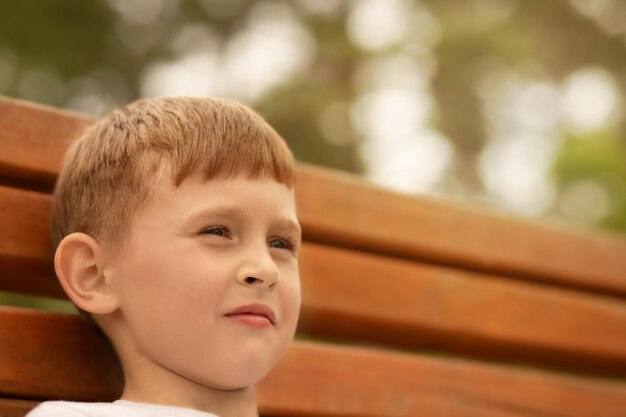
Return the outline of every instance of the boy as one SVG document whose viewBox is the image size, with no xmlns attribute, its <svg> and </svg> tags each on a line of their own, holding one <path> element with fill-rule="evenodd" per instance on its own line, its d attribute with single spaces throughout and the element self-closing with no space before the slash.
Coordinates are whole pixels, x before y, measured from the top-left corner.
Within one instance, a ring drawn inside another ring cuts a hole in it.
<svg viewBox="0 0 626 417">
<path fill-rule="evenodd" d="M 34 409 L 28 416 L 131 416 L 258 417 L 254 387 L 277 363 L 295 333 L 300 303 L 299 271 L 297 257 L 301 234 L 296 215 L 293 191 L 296 169 L 294 160 L 284 141 L 263 119 L 244 106 L 228 100 L 188 98 L 167 98 L 156 100 L 141 100 L 111 114 L 92 127 L 69 149 L 56 186 L 52 218 L 53 242 L 56 246 L 55 269 L 62 286 L 81 313 L 91 318 L 111 341 L 122 365 L 125 381 L 121 399 L 111 403 L 46 402 Z"/>
</svg>

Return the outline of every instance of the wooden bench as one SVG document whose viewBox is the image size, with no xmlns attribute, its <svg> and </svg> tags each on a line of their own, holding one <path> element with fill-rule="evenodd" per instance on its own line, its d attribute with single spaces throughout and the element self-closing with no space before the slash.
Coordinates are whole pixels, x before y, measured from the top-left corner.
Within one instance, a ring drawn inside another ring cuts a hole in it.
<svg viewBox="0 0 626 417">
<path fill-rule="evenodd" d="M 301 258 L 303 303 L 297 338 L 278 367 L 257 388 L 262 416 L 328 416 L 341 417 L 442 416 L 475 417 L 526 416 L 626 416 L 626 238 L 595 232 L 577 232 L 504 216 L 432 198 L 403 196 L 371 185 L 354 176 L 302 164 L 297 192 L 299 214 L 305 237 Z M 53 274 L 47 228 L 52 188 L 66 145 L 95 118 L 9 99 L 0 99 L 0 291 L 65 298 Z M 119 394 L 122 382 L 119 366 L 109 347 L 76 315 L 0 305 L 0 417 L 21 416 L 43 399 L 112 400 Z"/>
</svg>

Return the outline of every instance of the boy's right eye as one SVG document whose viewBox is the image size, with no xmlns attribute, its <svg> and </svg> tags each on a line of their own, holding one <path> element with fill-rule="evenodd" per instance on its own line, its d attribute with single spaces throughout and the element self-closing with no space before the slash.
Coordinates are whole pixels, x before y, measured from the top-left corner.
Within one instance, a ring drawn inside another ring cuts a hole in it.
<svg viewBox="0 0 626 417">
<path fill-rule="evenodd" d="M 223 226 L 211 226 L 201 231 L 200 234 L 208 234 L 217 236 L 228 237 L 230 236 L 230 232 L 227 227 Z"/>
</svg>

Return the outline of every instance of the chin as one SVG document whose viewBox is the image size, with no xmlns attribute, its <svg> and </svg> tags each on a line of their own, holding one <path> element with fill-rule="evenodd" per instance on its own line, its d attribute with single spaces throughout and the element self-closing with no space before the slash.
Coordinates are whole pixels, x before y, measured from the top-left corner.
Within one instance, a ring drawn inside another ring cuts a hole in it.
<svg viewBox="0 0 626 417">
<path fill-rule="evenodd" d="M 268 375 L 280 360 L 290 344 L 283 341 L 269 345 L 265 342 L 260 343 L 257 341 L 253 343 L 240 343 L 236 345 L 232 345 L 227 349 L 220 349 L 223 353 L 219 355 L 207 356 L 191 365 L 187 361 L 177 363 L 185 367 L 179 372 L 189 379 L 208 387 L 229 391 L 239 390 L 252 387 Z"/>
<path fill-rule="evenodd" d="M 271 369 L 260 371 L 255 370 L 251 372 L 247 373 L 244 371 L 219 378 L 213 377 L 209 379 L 204 379 L 200 382 L 206 386 L 225 391 L 236 391 L 246 389 L 252 387 L 264 378 L 268 374 Z"/>
<path fill-rule="evenodd" d="M 226 381 L 228 389 L 238 389 L 253 386 L 266 377 L 273 368 L 276 362 L 272 361 L 266 361 L 259 361 L 252 363 L 245 364 L 241 363 L 237 365 L 237 371 L 229 374 Z"/>
<path fill-rule="evenodd" d="M 188 369 L 186 375 L 187 378 L 207 387 L 228 391 L 234 391 L 252 387 L 266 376 L 276 364 L 277 359 L 258 355 L 245 355 L 237 360 L 227 360 L 220 363 L 216 367 L 214 363 L 206 367 L 197 367 L 193 369 Z"/>
<path fill-rule="evenodd" d="M 267 376 L 282 358 L 288 347 L 289 343 L 281 343 L 275 345 L 269 349 L 265 346 L 261 346 L 252 344 L 244 347 L 236 353 L 239 353 L 231 362 L 230 372 L 225 375 L 232 383 L 228 385 L 234 388 L 254 385 Z"/>
</svg>

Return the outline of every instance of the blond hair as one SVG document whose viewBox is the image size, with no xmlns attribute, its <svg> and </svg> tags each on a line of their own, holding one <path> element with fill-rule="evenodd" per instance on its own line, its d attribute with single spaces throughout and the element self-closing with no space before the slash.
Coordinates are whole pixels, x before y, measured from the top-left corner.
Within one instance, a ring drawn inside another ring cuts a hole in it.
<svg viewBox="0 0 626 417">
<path fill-rule="evenodd" d="M 111 113 L 91 127 L 68 149 L 55 189 L 52 212 L 52 241 L 55 248 L 65 236 L 73 232 L 82 232 L 118 248 L 129 231 L 137 211 L 158 192 L 158 181 L 154 180 L 159 172 L 168 172 L 175 187 L 194 174 L 206 180 L 231 178 L 242 175 L 253 179 L 268 178 L 293 188 L 296 173 L 295 161 L 285 142 L 262 118 L 247 107 L 231 100 L 199 98 L 165 98 L 161 99 L 143 99 Z"/>
</svg>

